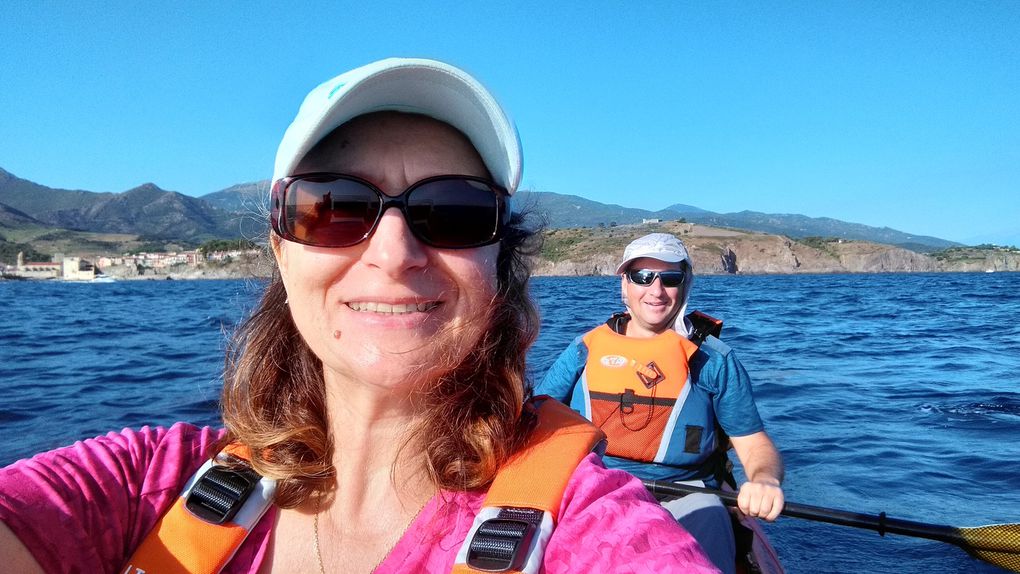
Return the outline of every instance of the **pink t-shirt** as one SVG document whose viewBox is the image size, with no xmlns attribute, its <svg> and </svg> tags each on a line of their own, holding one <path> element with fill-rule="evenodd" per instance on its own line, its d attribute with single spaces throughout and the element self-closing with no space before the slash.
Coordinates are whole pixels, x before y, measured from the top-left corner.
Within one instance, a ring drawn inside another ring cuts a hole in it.
<svg viewBox="0 0 1020 574">
<path fill-rule="evenodd" d="M 147 427 L 110 434 L 17 462 L 0 470 L 0 518 L 22 541 L 46 572 L 118 573 L 130 555 L 178 496 L 183 484 L 204 461 L 209 448 L 222 436 L 222 431 L 178 423 L 168 429 Z M 580 463 L 565 491 L 557 525 L 547 547 L 542 570 L 548 574 L 571 573 L 717 573 L 691 537 L 646 492 L 638 480 L 624 472 L 606 469 L 594 454 Z M 484 492 L 440 492 L 427 505 L 377 569 L 376 574 L 449 572 L 483 499 Z M 223 572 L 227 574 L 256 573 L 266 558 L 276 513 L 271 509 L 255 528 Z"/>
</svg>

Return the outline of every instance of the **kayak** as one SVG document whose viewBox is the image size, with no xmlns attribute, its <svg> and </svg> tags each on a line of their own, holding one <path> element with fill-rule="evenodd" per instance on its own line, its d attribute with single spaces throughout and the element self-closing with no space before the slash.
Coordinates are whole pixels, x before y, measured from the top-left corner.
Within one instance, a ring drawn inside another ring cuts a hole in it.
<svg viewBox="0 0 1020 574">
<path fill-rule="evenodd" d="M 785 574 L 785 570 L 780 561 L 777 553 L 765 533 L 760 520 L 746 515 L 733 506 L 729 506 L 728 510 L 730 514 L 736 546 L 736 574 Z M 652 494 L 661 501 L 676 497 L 660 492 L 663 485 L 676 486 L 672 483 L 659 483 L 655 481 L 644 481 L 645 485 Z M 724 483 L 721 490 L 728 493 L 736 493 L 728 484 Z"/>
<path fill-rule="evenodd" d="M 735 508 L 729 508 L 733 521 L 735 538 L 737 542 L 737 574 L 785 574 L 785 571 L 774 548 L 765 534 L 760 521 L 755 518 L 745 515 Z"/>
</svg>

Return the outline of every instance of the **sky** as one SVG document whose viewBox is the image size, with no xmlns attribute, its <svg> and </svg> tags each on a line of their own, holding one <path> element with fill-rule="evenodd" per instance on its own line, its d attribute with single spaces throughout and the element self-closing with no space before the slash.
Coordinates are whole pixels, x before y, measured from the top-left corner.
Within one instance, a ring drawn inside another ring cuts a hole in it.
<svg viewBox="0 0 1020 574">
<path fill-rule="evenodd" d="M 0 13 L 0 168 L 48 187 L 120 192 L 148 182 L 195 197 L 271 176 L 276 146 L 306 93 L 322 81 L 370 61 L 392 56 L 441 58 L 472 73 L 495 93 L 518 127 L 525 151 L 523 189 L 576 195 L 600 202 L 653 210 L 680 203 L 718 212 L 755 211 L 826 217 L 962 242 L 1020 245 L 1020 2 L 1015 1 L 581 2 L 227 2 L 10 1 Z"/>
</svg>

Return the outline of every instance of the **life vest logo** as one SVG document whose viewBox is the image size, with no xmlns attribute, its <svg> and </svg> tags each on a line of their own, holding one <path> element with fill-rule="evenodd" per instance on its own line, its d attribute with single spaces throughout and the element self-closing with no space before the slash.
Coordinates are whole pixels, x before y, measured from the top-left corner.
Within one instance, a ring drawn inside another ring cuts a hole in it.
<svg viewBox="0 0 1020 574">
<path fill-rule="evenodd" d="M 601 357 L 600 362 L 603 366 L 611 368 L 621 368 L 626 366 L 629 362 L 627 358 L 619 355 L 606 355 Z"/>
</svg>

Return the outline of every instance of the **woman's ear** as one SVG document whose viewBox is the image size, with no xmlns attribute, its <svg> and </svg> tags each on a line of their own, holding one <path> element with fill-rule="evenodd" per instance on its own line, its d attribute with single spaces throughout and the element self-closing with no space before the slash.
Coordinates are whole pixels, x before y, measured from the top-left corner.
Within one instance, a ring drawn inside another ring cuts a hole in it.
<svg viewBox="0 0 1020 574">
<path fill-rule="evenodd" d="M 269 244 L 282 276 L 285 276 L 287 271 L 286 267 L 287 257 L 283 239 L 274 232 L 270 232 L 269 237 Z"/>
</svg>

